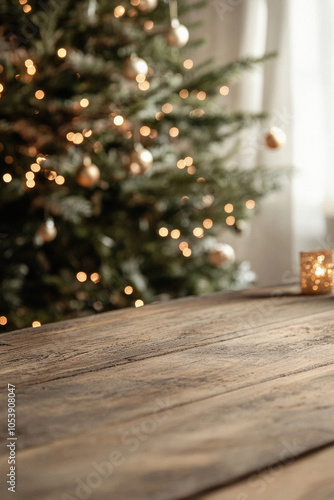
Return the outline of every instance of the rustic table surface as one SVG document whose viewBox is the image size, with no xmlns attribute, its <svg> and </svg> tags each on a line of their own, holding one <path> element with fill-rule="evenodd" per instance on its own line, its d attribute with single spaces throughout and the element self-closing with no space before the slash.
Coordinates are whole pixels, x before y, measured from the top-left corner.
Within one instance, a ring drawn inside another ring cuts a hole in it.
<svg viewBox="0 0 334 500">
<path fill-rule="evenodd" d="M 1 454 L 0 499 L 13 498 L 28 500 L 72 500 L 76 499 L 145 500 L 201 499 L 210 500 L 334 500 L 334 298 L 330 296 L 301 296 L 296 292 L 277 288 L 183 299 L 136 309 L 127 309 L 0 335 L 1 363 Z M 16 385 L 16 449 L 16 496 L 7 491 L 7 383 Z"/>
</svg>

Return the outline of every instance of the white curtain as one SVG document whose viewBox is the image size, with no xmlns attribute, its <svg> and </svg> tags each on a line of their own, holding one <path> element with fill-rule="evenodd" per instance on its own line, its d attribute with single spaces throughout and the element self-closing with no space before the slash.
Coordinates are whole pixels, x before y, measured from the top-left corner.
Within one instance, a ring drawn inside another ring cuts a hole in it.
<svg viewBox="0 0 334 500">
<path fill-rule="evenodd" d="M 244 110 L 255 111 L 266 110 L 270 115 L 268 122 L 250 133 L 245 134 L 239 160 L 246 168 L 256 164 L 262 164 L 275 168 L 290 168 L 294 174 L 281 191 L 269 196 L 263 203 L 260 211 L 253 219 L 250 233 L 240 237 L 227 234 L 226 240 L 235 247 L 238 259 L 250 261 L 261 286 L 298 281 L 298 266 L 299 252 L 334 245 L 334 237 L 327 233 L 325 211 L 328 215 L 328 223 L 334 220 L 334 97 L 334 36 L 332 28 L 334 24 L 334 0 L 235 0 L 213 0 L 209 5 L 206 37 L 209 41 L 209 46 L 194 56 L 199 60 L 210 53 L 222 64 L 241 56 L 257 56 L 270 51 L 277 51 L 279 57 L 243 77 L 238 85 L 231 87 L 227 105 Z M 287 144 L 280 150 L 268 150 L 263 143 L 264 133 L 272 124 L 282 128 L 287 136 Z"/>
</svg>

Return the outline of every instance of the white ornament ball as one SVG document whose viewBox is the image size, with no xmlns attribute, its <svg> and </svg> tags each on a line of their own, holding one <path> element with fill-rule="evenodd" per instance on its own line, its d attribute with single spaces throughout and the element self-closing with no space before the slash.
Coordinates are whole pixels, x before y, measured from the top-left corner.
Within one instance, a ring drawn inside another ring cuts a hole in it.
<svg viewBox="0 0 334 500">
<path fill-rule="evenodd" d="M 265 141 L 267 146 L 272 149 L 276 149 L 282 147 L 286 142 L 286 135 L 284 131 L 277 127 L 271 127 L 271 128 L 265 137 Z"/>
<path fill-rule="evenodd" d="M 219 244 L 215 247 L 217 248 L 212 249 L 210 253 L 209 252 L 208 261 L 209 263 L 216 267 L 220 267 L 222 265 L 226 263 L 231 263 L 235 262 L 235 258 L 236 258 L 234 249 L 230 245 L 226 244 Z"/>
<path fill-rule="evenodd" d="M 176 46 L 180 48 L 186 45 L 189 39 L 189 32 L 185 25 L 180 24 L 178 20 L 174 19 L 171 24 L 171 25 L 167 30 L 165 35 L 168 45 L 172 46 Z"/>
<path fill-rule="evenodd" d="M 129 161 L 127 165 L 127 169 L 131 175 L 141 175 L 147 170 L 152 167 L 153 162 L 153 158 L 152 153 L 141 145 L 136 145 L 134 149 L 130 154 Z"/>
<path fill-rule="evenodd" d="M 140 2 L 137 7 L 140 12 L 143 13 L 148 13 L 152 11 L 156 8 L 158 4 L 158 0 L 140 0 Z"/>
<path fill-rule="evenodd" d="M 136 77 L 140 74 L 147 76 L 149 69 L 147 64 L 144 60 L 140 58 L 135 55 L 132 55 L 124 61 L 122 69 L 122 72 L 125 77 L 131 80 L 136 80 Z"/>
<path fill-rule="evenodd" d="M 51 218 L 49 218 L 39 227 L 37 235 L 42 241 L 43 242 L 50 242 L 54 240 L 56 238 L 57 234 L 57 230 L 55 226 L 54 220 Z"/>
<path fill-rule="evenodd" d="M 100 171 L 98 167 L 92 163 L 90 157 L 85 157 L 83 163 L 79 168 L 76 173 L 76 180 L 78 184 L 82 187 L 89 188 L 96 186 L 100 178 Z"/>
</svg>

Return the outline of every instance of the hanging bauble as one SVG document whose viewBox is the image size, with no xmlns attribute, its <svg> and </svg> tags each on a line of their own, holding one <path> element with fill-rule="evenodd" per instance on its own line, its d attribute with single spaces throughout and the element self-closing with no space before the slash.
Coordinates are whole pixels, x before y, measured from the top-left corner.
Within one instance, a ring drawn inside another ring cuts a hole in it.
<svg viewBox="0 0 334 500">
<path fill-rule="evenodd" d="M 284 131 L 277 127 L 271 127 L 269 131 L 266 135 L 265 138 L 266 146 L 272 149 L 276 149 L 281 147 L 285 144 L 286 140 L 286 135 Z"/>
<path fill-rule="evenodd" d="M 48 218 L 44 223 L 42 223 L 38 230 L 37 235 L 38 239 L 45 243 L 53 241 L 56 238 L 57 234 L 57 230 L 55 226 L 54 220 L 52 218 Z"/>
<path fill-rule="evenodd" d="M 134 148 L 131 152 L 128 160 L 126 164 L 126 168 L 130 174 L 135 175 L 141 175 L 147 170 L 152 167 L 153 161 L 153 157 L 150 151 L 146 149 L 140 144 L 136 144 Z"/>
<path fill-rule="evenodd" d="M 169 46 L 176 46 L 180 48 L 186 45 L 189 39 L 189 31 L 185 26 L 180 23 L 178 19 L 173 19 L 170 26 L 167 30 L 165 34 L 166 40 Z"/>
<path fill-rule="evenodd" d="M 133 54 L 123 62 L 122 72 L 125 77 L 131 80 L 136 80 L 136 77 L 140 74 L 146 76 L 148 73 L 149 68 L 145 61 L 134 54 Z"/>
<path fill-rule="evenodd" d="M 100 170 L 96 165 L 92 163 L 90 157 L 85 157 L 82 165 L 78 169 L 76 173 L 76 180 L 78 184 L 82 187 L 89 188 L 96 186 L 100 178 Z"/>
<path fill-rule="evenodd" d="M 230 245 L 226 244 L 217 244 L 216 247 L 211 250 L 208 256 L 208 262 L 212 265 L 216 267 L 220 267 L 222 265 L 226 263 L 231 263 L 235 262 L 235 251 Z"/>
<path fill-rule="evenodd" d="M 145 14 L 150 12 L 154 10 L 157 6 L 158 4 L 158 0 L 140 0 L 139 5 L 138 3 L 137 7 L 140 12 Z"/>
</svg>

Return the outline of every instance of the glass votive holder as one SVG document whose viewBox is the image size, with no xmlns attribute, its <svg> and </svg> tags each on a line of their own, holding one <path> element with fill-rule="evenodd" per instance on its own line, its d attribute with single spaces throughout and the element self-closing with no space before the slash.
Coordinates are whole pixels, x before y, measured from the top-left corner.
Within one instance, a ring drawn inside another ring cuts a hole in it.
<svg viewBox="0 0 334 500">
<path fill-rule="evenodd" d="M 319 250 L 321 251 L 302 252 L 300 254 L 301 291 L 305 294 L 328 294 L 333 293 L 333 282 L 334 254 L 334 250 Z"/>
</svg>

